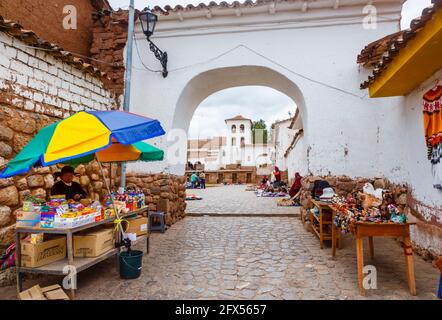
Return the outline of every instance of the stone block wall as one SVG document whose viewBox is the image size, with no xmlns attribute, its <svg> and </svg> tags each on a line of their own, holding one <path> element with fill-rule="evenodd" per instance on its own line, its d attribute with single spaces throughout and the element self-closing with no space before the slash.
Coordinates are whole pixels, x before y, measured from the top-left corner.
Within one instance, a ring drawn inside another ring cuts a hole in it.
<svg viewBox="0 0 442 320">
<path fill-rule="evenodd" d="M 16 109 L 43 114 L 57 118 L 62 118 L 86 108 L 93 110 L 106 110 L 117 105 L 110 92 L 103 88 L 102 80 L 54 57 L 47 52 L 30 48 L 23 42 L 4 33 L 0 33 L 0 104 L 10 106 Z"/>
<path fill-rule="evenodd" d="M 3 170 L 9 161 L 16 156 L 41 128 L 79 111 L 86 109 L 93 110 L 105 110 L 117 108 L 117 104 L 109 91 L 103 88 L 102 78 L 93 75 L 85 69 L 81 69 L 71 65 L 72 60 L 66 62 L 61 58 L 57 58 L 50 53 L 29 47 L 17 37 L 13 37 L 5 33 L 0 32 L 0 170 Z M 26 194 L 46 196 L 54 183 L 53 172 L 60 170 L 55 166 L 45 168 L 33 169 L 27 174 L 7 179 L 0 179 L 0 249 L 10 244 L 13 240 L 15 224 L 15 211 L 21 206 Z M 101 178 L 98 174 L 98 165 L 93 163 L 86 166 L 80 166 L 77 170 L 79 175 L 78 180 L 89 193 L 92 198 L 96 199 L 103 194 L 104 186 Z M 114 181 L 118 181 L 118 168 L 114 164 L 113 173 Z M 108 175 L 111 168 L 106 168 Z"/>
<path fill-rule="evenodd" d="M 55 182 L 53 174 L 61 169 L 56 166 L 35 168 L 26 174 L 6 179 L 0 179 L 0 251 L 4 249 L 14 241 L 14 235 L 17 209 L 21 208 L 24 199 L 29 195 L 45 197 L 50 195 L 50 190 Z M 97 163 L 94 162 L 86 165 L 81 165 L 76 168 L 76 178 L 73 180 L 80 183 L 84 190 L 88 193 L 88 197 L 94 200 L 101 200 L 103 195 L 107 192 Z M 104 172 L 108 182 L 113 187 L 117 186 L 119 181 L 119 166 L 114 165 L 112 169 L 112 173 L 110 177 L 111 170 L 109 165 L 103 164 L 104 168 Z"/>
<path fill-rule="evenodd" d="M 414 209 L 415 202 L 412 195 L 411 188 L 406 185 L 402 185 L 394 184 L 384 178 L 352 178 L 345 176 L 327 176 L 323 177 L 313 176 L 309 176 L 302 179 L 301 201 L 301 216 L 307 219 L 310 214 L 309 210 L 313 207 L 311 192 L 314 182 L 319 179 L 326 180 L 338 195 L 346 197 L 349 193 L 361 192 L 365 183 L 371 183 L 376 188 L 387 189 L 393 193 L 394 199 L 399 208 L 405 212 L 410 221 L 416 222 L 416 225 L 411 228 L 411 235 L 414 251 L 421 255 L 426 259 L 431 260 L 442 254 L 442 248 L 438 247 L 437 243 L 434 239 L 442 238 L 442 229 L 435 225 L 430 224 L 420 217 L 418 211 Z M 425 246 L 421 245 L 422 241 L 418 237 L 425 233 L 425 237 L 430 239 Z M 308 218 L 305 225 L 308 230 L 310 229 Z"/>
<path fill-rule="evenodd" d="M 161 211 L 166 213 L 166 224 L 171 225 L 185 217 L 185 211 L 186 207 L 185 196 L 186 198 L 185 187 L 186 177 L 166 174 L 151 174 L 133 173 L 127 172 L 127 186 L 136 186 L 144 191 L 146 198 L 146 204 L 149 208 L 149 211 Z"/>
</svg>

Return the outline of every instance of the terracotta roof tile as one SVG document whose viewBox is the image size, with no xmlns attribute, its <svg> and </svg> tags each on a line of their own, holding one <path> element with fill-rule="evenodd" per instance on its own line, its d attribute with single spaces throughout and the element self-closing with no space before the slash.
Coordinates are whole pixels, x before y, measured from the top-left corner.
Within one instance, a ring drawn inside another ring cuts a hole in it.
<svg viewBox="0 0 442 320">
<path fill-rule="evenodd" d="M 238 115 L 232 118 L 227 119 L 224 121 L 239 120 L 246 120 L 251 121 L 251 119 L 246 118 L 241 115 Z"/>
<path fill-rule="evenodd" d="M 250 0 L 246 0 L 242 2 L 238 1 L 234 1 L 230 3 L 224 1 L 218 2 L 212 1 L 207 4 L 201 3 L 197 5 L 189 4 L 185 6 L 177 5 L 173 7 L 169 5 L 165 5 L 164 7 L 158 6 L 153 7 L 152 12 L 159 14 L 163 14 L 167 15 L 171 12 L 186 11 L 193 11 L 209 9 L 214 8 L 229 8 L 248 7 L 252 7 L 257 6 L 262 4 L 274 2 L 274 0 L 258 0 L 254 1 Z M 279 2 L 293 2 L 298 0 L 282 0 Z"/>
<path fill-rule="evenodd" d="M 421 16 L 411 21 L 410 28 L 387 36 L 368 45 L 364 48 L 358 56 L 357 63 L 362 64 L 366 67 L 373 67 L 374 69 L 372 75 L 368 77 L 368 80 L 362 83 L 360 87 L 362 89 L 366 89 L 378 78 L 394 59 L 401 49 L 405 47 L 410 40 L 412 39 L 421 31 L 428 21 L 432 19 L 434 13 L 442 8 L 442 0 L 432 0 L 432 5 L 424 9 Z"/>
</svg>

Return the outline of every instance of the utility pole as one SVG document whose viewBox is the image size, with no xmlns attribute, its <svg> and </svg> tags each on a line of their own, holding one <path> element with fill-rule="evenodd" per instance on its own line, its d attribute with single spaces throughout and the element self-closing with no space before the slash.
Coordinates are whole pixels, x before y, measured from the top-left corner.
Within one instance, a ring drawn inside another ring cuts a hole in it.
<svg viewBox="0 0 442 320">
<path fill-rule="evenodd" d="M 130 101 L 131 84 L 132 64 L 133 41 L 134 35 L 134 27 L 135 11 L 134 0 L 130 0 L 129 12 L 128 25 L 128 34 L 127 43 L 126 60 L 125 67 L 124 96 L 123 111 L 129 111 Z M 120 186 L 124 188 L 126 187 L 126 163 L 122 161 L 121 168 L 121 175 Z"/>
</svg>

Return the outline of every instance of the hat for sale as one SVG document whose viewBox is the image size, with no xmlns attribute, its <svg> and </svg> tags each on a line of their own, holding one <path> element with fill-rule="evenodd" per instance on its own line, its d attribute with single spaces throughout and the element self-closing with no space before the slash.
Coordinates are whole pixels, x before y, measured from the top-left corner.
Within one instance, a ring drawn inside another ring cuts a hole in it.
<svg viewBox="0 0 442 320">
<path fill-rule="evenodd" d="M 323 189 L 323 193 L 320 197 L 321 201 L 323 199 L 330 199 L 337 195 L 336 194 L 332 188 L 325 188 Z"/>
</svg>

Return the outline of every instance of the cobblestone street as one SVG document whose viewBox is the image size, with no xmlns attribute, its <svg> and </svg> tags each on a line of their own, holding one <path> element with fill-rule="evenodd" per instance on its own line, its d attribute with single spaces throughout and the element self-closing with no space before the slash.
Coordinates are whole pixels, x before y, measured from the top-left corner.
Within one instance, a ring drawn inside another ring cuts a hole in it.
<svg viewBox="0 0 442 320">
<path fill-rule="evenodd" d="M 187 194 L 194 194 L 204 199 L 201 200 L 187 201 L 186 213 L 197 214 L 254 214 L 277 215 L 295 215 L 299 214 L 299 207 L 278 207 L 276 203 L 278 198 L 258 197 L 251 191 L 245 191 L 246 185 L 230 185 L 228 186 L 221 186 L 209 187 L 206 189 L 191 189 L 186 191 Z"/>
<path fill-rule="evenodd" d="M 360 299 L 435 299 L 439 275 L 438 269 L 415 254 L 417 297 L 411 296 L 408 290 L 403 252 L 399 243 L 392 239 L 375 237 L 375 257 L 372 262 L 367 256 L 364 263 L 376 266 L 378 290 L 368 290 L 366 297 L 361 297 L 358 290 L 355 245 L 352 237 L 344 237 L 343 248 L 338 251 L 336 260 L 332 259 L 329 244 L 321 251 L 317 237 L 305 230 L 299 218 L 271 216 L 242 217 L 190 216 L 176 223 L 163 234 L 154 233 L 151 237 L 150 255 L 144 255 L 142 276 L 135 280 L 121 280 L 113 257 L 79 274 L 77 299 Z M 262 198 L 252 201 L 253 193 L 239 190 L 233 192 L 227 187 L 203 190 L 205 201 L 212 204 L 215 212 L 224 212 L 234 207 L 232 198 L 243 202 L 243 213 L 249 207 L 260 212 L 271 212 L 276 199 Z M 25 289 L 34 284 L 47 285 L 61 282 L 61 278 L 48 277 L 25 281 Z M 0 289 L 0 299 L 15 299 L 17 295 L 13 286 Z M 141 243 L 136 246 L 144 251 L 145 245 Z M 214 199 L 211 192 L 221 197 Z"/>
</svg>

